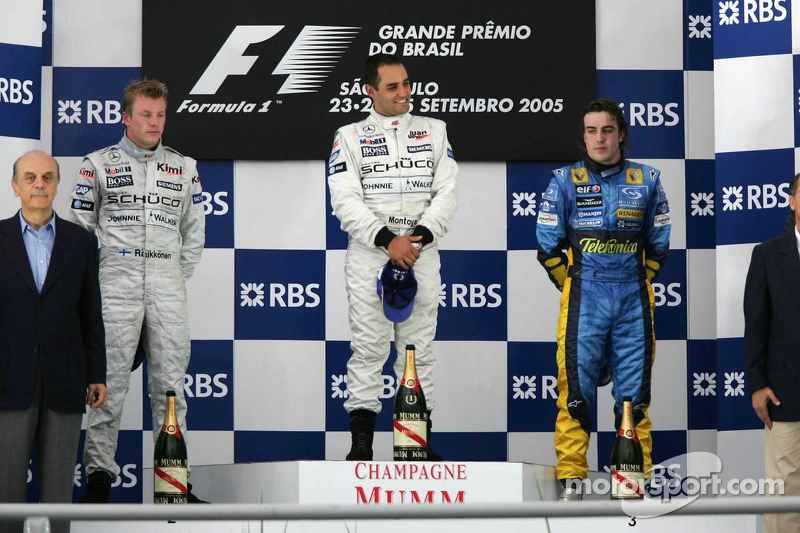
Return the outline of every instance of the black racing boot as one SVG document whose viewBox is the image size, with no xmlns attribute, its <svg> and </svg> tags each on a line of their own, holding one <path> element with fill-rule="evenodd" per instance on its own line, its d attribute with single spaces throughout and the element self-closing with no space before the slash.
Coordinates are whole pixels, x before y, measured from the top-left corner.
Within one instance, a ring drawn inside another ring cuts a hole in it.
<svg viewBox="0 0 800 533">
<path fill-rule="evenodd" d="M 88 474 L 88 479 L 87 488 L 83 498 L 80 501 L 80 503 L 108 503 L 110 495 L 110 491 L 112 480 L 112 476 L 107 472 L 100 470 Z"/>
<path fill-rule="evenodd" d="M 432 448 L 431 441 L 432 435 L 431 426 L 432 428 L 431 415 L 432 411 L 428 409 L 427 428 L 427 461 L 443 461 L 442 456 L 436 453 Z"/>
<path fill-rule="evenodd" d="M 349 461 L 371 461 L 373 457 L 373 452 L 372 448 L 376 413 L 372 411 L 364 409 L 358 409 L 350 412 L 350 427 L 352 442 L 351 449 L 345 459 Z"/>
<path fill-rule="evenodd" d="M 198 498 L 192 491 L 192 484 L 188 482 L 188 489 L 187 502 L 191 504 L 206 504 L 211 503 Z"/>
</svg>

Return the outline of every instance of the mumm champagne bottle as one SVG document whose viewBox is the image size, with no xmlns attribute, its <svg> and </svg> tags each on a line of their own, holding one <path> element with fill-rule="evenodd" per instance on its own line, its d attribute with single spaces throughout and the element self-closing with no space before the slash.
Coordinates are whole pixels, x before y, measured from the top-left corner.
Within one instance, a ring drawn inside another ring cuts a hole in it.
<svg viewBox="0 0 800 533">
<path fill-rule="evenodd" d="M 644 473 L 643 450 L 635 430 L 631 397 L 623 397 L 623 415 L 611 456 L 611 498 L 616 500 L 627 499 L 642 499 L 644 495 Z"/>
<path fill-rule="evenodd" d="M 176 504 L 187 503 L 188 488 L 188 472 L 187 449 L 178 422 L 176 412 L 176 396 L 174 391 L 167 391 L 166 396 L 166 408 L 164 420 L 154 451 L 154 504 Z"/>
<path fill-rule="evenodd" d="M 394 432 L 394 460 L 399 461 L 419 460 L 423 461 L 427 460 L 427 419 L 428 415 L 425 397 L 416 372 L 415 361 L 415 347 L 407 344 L 404 375 L 397 390 L 394 406 L 393 422 Z"/>
</svg>

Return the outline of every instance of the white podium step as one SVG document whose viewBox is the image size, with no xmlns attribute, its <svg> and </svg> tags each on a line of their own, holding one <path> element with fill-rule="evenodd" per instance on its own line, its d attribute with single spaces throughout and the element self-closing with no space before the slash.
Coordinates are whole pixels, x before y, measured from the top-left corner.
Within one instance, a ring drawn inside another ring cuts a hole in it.
<svg viewBox="0 0 800 533">
<path fill-rule="evenodd" d="M 360 504 L 469 503 L 488 503 L 556 500 L 557 488 L 552 467 L 520 463 L 474 462 L 390 462 L 298 461 L 300 462 L 244 464 L 197 467 L 192 470 L 192 482 L 197 493 L 215 502 L 244 503 Z"/>
<path fill-rule="evenodd" d="M 557 500 L 558 488 L 553 467 L 523 463 L 497 462 L 385 462 L 300 461 L 288 462 L 193 466 L 191 479 L 195 493 L 204 499 L 217 503 L 247 503 L 365 505 L 460 505 L 472 503 L 510 503 Z M 134 522 L 109 523 L 75 522 L 72 528 L 73 533 L 97 533 L 111 530 L 121 533 L 144 531 L 187 532 L 209 532 L 324 533 L 331 532 L 354 533 L 449 533 L 519 532 L 544 533 L 635 531 L 641 533 L 682 530 L 733 533 L 752 533 L 757 531 L 756 516 L 689 517 L 667 515 L 655 518 L 637 520 L 633 530 L 628 517 L 596 518 L 426 520 L 376 520 L 192 522 L 182 521 L 178 523 Z M 147 502 L 152 494 L 152 469 L 145 469 L 143 476 L 143 491 Z M 605 478 L 607 473 L 590 473 L 591 478 Z M 589 499 L 605 499 L 609 496 L 592 495 Z M 563 505 L 581 505 L 578 501 Z"/>
</svg>

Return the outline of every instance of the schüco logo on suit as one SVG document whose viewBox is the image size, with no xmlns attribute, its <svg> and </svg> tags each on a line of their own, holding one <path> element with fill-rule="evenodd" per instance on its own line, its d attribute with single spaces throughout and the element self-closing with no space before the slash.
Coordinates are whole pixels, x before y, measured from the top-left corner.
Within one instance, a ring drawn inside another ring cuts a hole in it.
<svg viewBox="0 0 800 533">
<path fill-rule="evenodd" d="M 183 199 L 164 195 L 156 193 L 149 193 L 146 195 L 140 195 L 125 193 L 108 193 L 105 200 L 109 204 L 134 204 L 138 203 L 149 204 L 159 204 L 172 207 L 179 207 Z"/>
</svg>

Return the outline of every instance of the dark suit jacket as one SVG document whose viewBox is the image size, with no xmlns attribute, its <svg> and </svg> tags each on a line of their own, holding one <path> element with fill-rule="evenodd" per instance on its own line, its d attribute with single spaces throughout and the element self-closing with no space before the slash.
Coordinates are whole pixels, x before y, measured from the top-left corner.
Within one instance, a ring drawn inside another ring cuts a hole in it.
<svg viewBox="0 0 800 533">
<path fill-rule="evenodd" d="M 744 296 L 745 327 L 744 354 L 747 381 L 751 393 L 766 386 L 770 386 L 782 405 L 776 406 L 768 402 L 770 417 L 776 421 L 800 421 L 800 258 L 795 235 L 793 231 L 754 247 L 747 277 Z"/>
<path fill-rule="evenodd" d="M 37 291 L 20 228 L 19 213 L 13 217 L 0 221 L 0 410 L 22 409 L 31 406 L 37 371 L 41 370 L 45 402 L 52 410 L 60 412 L 84 412 L 88 383 L 105 383 L 106 375 L 105 339 L 98 274 L 98 254 L 96 237 L 77 225 L 56 216 L 55 237 L 50 263 L 41 294 Z"/>
</svg>

